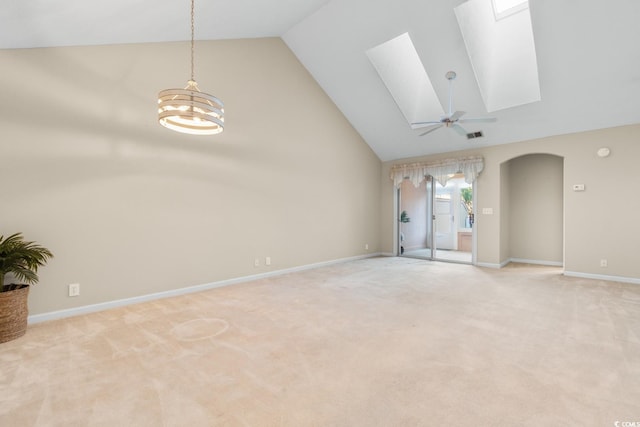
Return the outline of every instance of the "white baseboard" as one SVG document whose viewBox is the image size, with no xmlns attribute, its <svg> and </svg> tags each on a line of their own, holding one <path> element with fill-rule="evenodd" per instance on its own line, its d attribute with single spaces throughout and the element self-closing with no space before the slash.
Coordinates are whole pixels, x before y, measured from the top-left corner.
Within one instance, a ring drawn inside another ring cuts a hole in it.
<svg viewBox="0 0 640 427">
<path fill-rule="evenodd" d="M 476 266 L 481 267 L 491 268 L 498 269 L 502 268 L 507 265 L 510 261 L 510 259 L 507 260 L 502 262 L 498 264 L 496 263 L 490 263 L 478 262 L 477 261 Z"/>
<path fill-rule="evenodd" d="M 618 282 L 636 284 L 640 284 L 640 278 L 594 274 L 569 271 L 563 271 L 564 276 L 583 278 Z M 558 262 L 534 260 L 511 258 L 499 264 L 487 263 L 478 263 L 477 266 L 491 268 L 501 268 L 512 262 L 533 264 L 542 265 L 562 267 L 564 263 Z"/>
<path fill-rule="evenodd" d="M 522 263 L 538 265 L 551 266 L 562 267 L 564 263 L 560 262 L 541 260 L 525 259 L 517 258 L 510 258 L 503 261 L 499 264 L 493 263 L 477 263 L 477 266 L 481 267 L 494 268 L 502 268 L 512 262 L 517 263 Z"/>
<path fill-rule="evenodd" d="M 497 269 L 502 268 L 502 265 L 493 263 L 489 263 L 480 262 L 476 263 L 477 268 L 478 267 L 491 268 Z"/>
<path fill-rule="evenodd" d="M 640 284 L 640 278 L 636 278 L 619 276 L 615 276 L 595 274 L 576 272 L 568 271 L 564 271 L 564 275 L 566 276 L 582 278 L 601 280 L 619 282 L 635 284 Z"/>
<path fill-rule="evenodd" d="M 510 258 L 507 263 L 509 262 L 520 263 L 533 264 L 537 265 L 554 266 L 561 267 L 564 265 L 563 262 L 552 261 L 542 260 L 524 259 L 518 258 Z"/>
<path fill-rule="evenodd" d="M 381 252 L 327 261 L 295 267 L 253 275 L 246 276 L 209 283 L 182 288 L 134 297 L 77 307 L 29 316 L 28 323 L 32 324 L 86 314 L 143 302 L 189 294 L 226 286 L 277 276 L 290 273 L 308 270 L 341 263 L 375 257 L 381 255 Z"/>
</svg>

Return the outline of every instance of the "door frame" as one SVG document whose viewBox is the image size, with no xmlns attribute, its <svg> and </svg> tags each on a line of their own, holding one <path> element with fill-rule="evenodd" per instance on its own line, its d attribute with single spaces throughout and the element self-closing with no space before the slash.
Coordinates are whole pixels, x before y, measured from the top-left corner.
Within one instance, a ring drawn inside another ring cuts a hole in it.
<svg viewBox="0 0 640 427">
<path fill-rule="evenodd" d="M 472 225 L 471 229 L 472 235 L 471 262 L 463 262 L 444 259 L 437 257 L 437 247 L 434 246 L 436 242 L 434 208 L 435 208 L 436 182 L 433 177 L 425 177 L 425 179 L 430 179 L 430 184 L 427 182 L 426 189 L 428 194 L 427 198 L 430 202 L 427 207 L 427 219 L 431 221 L 427 226 L 428 244 L 430 251 L 430 257 L 421 257 L 412 256 L 415 258 L 421 259 L 455 263 L 477 265 L 477 237 L 476 220 Z M 412 257 L 401 253 L 401 247 L 402 243 L 400 239 L 401 229 L 400 215 L 402 206 L 402 195 L 401 186 L 394 189 L 394 219 L 395 225 L 393 231 L 394 247 L 393 256 Z M 472 183 L 473 201 L 477 201 L 477 180 Z M 474 203 L 474 212 L 477 219 L 477 203 Z"/>
</svg>

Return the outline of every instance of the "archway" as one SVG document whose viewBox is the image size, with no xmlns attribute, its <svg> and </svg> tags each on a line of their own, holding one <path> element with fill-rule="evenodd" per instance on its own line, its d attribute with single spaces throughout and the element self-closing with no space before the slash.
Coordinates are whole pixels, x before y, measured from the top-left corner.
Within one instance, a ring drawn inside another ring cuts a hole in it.
<svg viewBox="0 0 640 427">
<path fill-rule="evenodd" d="M 564 158 L 556 155 L 539 153 L 520 156 L 503 163 L 501 167 L 501 259 L 509 261 L 548 265 L 562 266 L 564 262 L 564 197 L 563 190 Z"/>
</svg>

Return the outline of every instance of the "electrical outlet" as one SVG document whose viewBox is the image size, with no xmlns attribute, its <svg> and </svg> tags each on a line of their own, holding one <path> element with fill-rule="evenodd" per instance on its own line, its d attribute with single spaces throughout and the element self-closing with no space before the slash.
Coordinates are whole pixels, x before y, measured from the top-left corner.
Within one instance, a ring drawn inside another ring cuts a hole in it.
<svg viewBox="0 0 640 427">
<path fill-rule="evenodd" d="M 365 244 L 365 250 L 369 250 L 369 245 L 367 244 Z"/>
<path fill-rule="evenodd" d="M 270 266 L 271 264 L 271 257 L 266 257 L 265 260 L 265 264 L 266 266 Z"/>
<path fill-rule="evenodd" d="M 80 284 L 78 283 L 68 284 L 68 296 L 71 297 L 79 296 L 80 294 Z"/>
<path fill-rule="evenodd" d="M 260 265 L 260 260 L 259 258 L 255 258 L 254 263 L 254 267 L 259 267 Z"/>
<path fill-rule="evenodd" d="M 608 263 L 607 259 L 601 259 L 600 262 L 600 266 L 603 267 L 608 267 Z"/>
</svg>

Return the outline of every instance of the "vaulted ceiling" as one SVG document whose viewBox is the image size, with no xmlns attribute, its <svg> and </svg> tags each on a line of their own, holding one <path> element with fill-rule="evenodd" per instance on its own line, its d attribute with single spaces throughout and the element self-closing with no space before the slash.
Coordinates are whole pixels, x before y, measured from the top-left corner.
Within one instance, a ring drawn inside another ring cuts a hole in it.
<svg viewBox="0 0 640 427">
<path fill-rule="evenodd" d="M 454 11 L 464 0 L 288 0 L 237 0 L 232 2 L 196 0 L 196 31 L 198 39 L 224 39 L 280 36 L 365 140 L 383 161 L 520 141 L 549 136 L 636 123 L 640 123 L 640 3 L 636 0 L 530 0 L 529 8 L 537 61 L 540 101 L 490 112 L 498 122 L 466 125 L 469 131 L 482 130 L 484 137 L 470 140 L 446 127 L 420 137 L 420 130 L 413 130 L 367 56 L 367 51 L 405 33 L 409 35 L 443 109 L 448 109 L 448 82 L 444 77 L 447 71 L 454 70 L 457 74 L 453 99 L 455 108 L 474 116 L 487 116 L 488 112 L 475 73 L 478 67 L 470 61 L 465 40 Z M 189 1 L 158 2 L 150 0 L 104 0 L 85 2 L 66 0 L 11 0 L 0 9 L 0 49 L 188 40 Z"/>
</svg>

